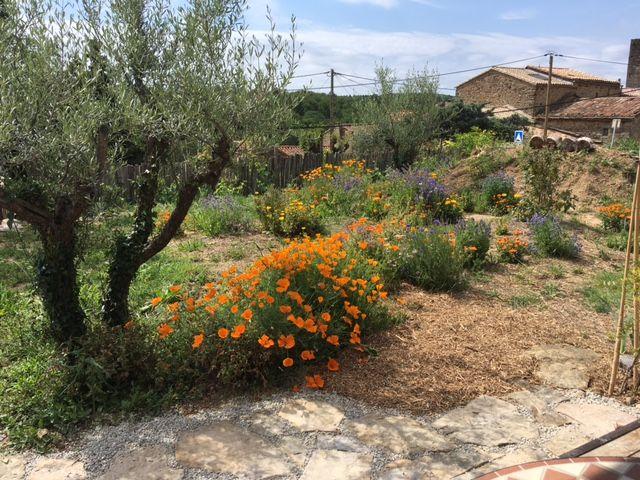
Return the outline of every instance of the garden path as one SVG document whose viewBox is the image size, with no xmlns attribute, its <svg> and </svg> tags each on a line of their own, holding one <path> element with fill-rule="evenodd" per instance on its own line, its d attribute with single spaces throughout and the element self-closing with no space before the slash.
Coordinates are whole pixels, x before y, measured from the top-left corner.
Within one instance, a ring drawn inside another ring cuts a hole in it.
<svg viewBox="0 0 640 480">
<path fill-rule="evenodd" d="M 573 372 L 572 366 L 589 359 L 589 351 L 552 345 L 539 347 L 528 353 L 538 358 L 540 378 L 547 379 L 548 386 L 529 385 L 503 398 L 480 396 L 462 407 L 434 416 L 410 416 L 397 411 L 372 407 L 342 396 L 322 392 L 280 393 L 263 399 L 237 398 L 218 406 L 191 413 L 176 411 L 148 420 L 94 428 L 73 440 L 65 451 L 47 455 L 20 454 L 0 459 L 0 478 L 8 480 L 80 480 L 85 478 L 146 480 L 299 478 L 303 480 L 396 479 L 448 478 L 469 479 L 515 464 L 555 457 L 640 417 L 640 408 L 625 406 L 615 400 L 584 391 L 584 376 Z M 556 368 L 557 358 L 562 358 L 565 369 Z M 548 376 L 555 369 L 558 375 Z M 562 384 L 563 389 L 550 384 Z"/>
</svg>

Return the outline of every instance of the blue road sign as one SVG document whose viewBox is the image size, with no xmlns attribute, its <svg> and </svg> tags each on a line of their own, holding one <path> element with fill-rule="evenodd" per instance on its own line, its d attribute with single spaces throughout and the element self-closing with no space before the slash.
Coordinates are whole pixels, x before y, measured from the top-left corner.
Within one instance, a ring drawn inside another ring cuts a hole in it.
<svg viewBox="0 0 640 480">
<path fill-rule="evenodd" d="M 514 133 L 514 143 L 522 144 L 524 141 L 524 130 L 516 130 Z"/>
</svg>

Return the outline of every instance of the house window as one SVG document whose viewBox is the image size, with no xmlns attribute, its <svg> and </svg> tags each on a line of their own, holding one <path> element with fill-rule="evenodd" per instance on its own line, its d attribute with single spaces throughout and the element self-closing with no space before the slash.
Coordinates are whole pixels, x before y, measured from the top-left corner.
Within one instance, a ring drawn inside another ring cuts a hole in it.
<svg viewBox="0 0 640 480">
<path fill-rule="evenodd" d="M 608 136 L 609 134 L 609 128 L 603 128 L 602 133 L 603 136 Z"/>
</svg>

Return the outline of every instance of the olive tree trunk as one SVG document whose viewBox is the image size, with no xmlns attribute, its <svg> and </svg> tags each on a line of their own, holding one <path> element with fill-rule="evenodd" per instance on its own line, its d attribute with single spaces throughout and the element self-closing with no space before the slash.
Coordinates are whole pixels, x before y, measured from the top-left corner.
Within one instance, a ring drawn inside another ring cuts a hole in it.
<svg viewBox="0 0 640 480">
<path fill-rule="evenodd" d="M 132 231 L 128 236 L 117 239 L 109 265 L 107 289 L 103 301 L 103 320 L 112 327 L 124 325 L 130 318 L 129 299 L 130 288 L 141 266 L 165 248 L 178 232 L 202 185 L 210 185 L 215 188 L 225 167 L 229 163 L 231 156 L 231 142 L 225 138 L 219 141 L 214 150 L 206 172 L 189 180 L 179 189 L 176 204 L 168 220 L 161 230 L 152 238 L 154 223 L 154 208 L 158 185 L 158 169 L 148 168 L 138 191 L 138 203 L 135 223 Z M 164 152 L 158 151 L 155 158 L 161 156 Z"/>
</svg>

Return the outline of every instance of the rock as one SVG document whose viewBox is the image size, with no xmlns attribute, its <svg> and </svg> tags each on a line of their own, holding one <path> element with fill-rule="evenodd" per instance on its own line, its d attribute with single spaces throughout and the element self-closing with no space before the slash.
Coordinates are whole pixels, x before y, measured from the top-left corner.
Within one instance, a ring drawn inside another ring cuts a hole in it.
<svg viewBox="0 0 640 480">
<path fill-rule="evenodd" d="M 462 442 L 486 446 L 496 446 L 517 443 L 525 439 L 535 439 L 538 435 L 538 428 L 532 420 L 520 414 L 515 406 L 502 400 L 493 397 L 481 396 L 469 402 L 466 406 L 455 409 L 441 417 L 433 423 L 433 427 L 441 429 L 452 437 Z"/>
<path fill-rule="evenodd" d="M 183 471 L 169 466 L 168 453 L 164 447 L 158 446 L 150 446 L 116 457 L 107 472 L 98 479 L 103 480 L 180 480 L 183 476 Z"/>
<path fill-rule="evenodd" d="M 384 448 L 399 454 L 410 454 L 421 451 L 449 451 L 456 447 L 441 434 L 411 418 L 402 416 L 390 416 L 386 417 L 375 415 L 369 415 L 353 420 L 346 421 L 344 428 L 352 433 L 362 442 L 370 446 Z"/>
<path fill-rule="evenodd" d="M 532 349 L 525 353 L 525 355 L 535 358 L 539 364 L 536 376 L 546 384 L 565 389 L 587 389 L 590 379 L 590 373 L 593 363 L 600 358 L 600 355 L 592 351 L 567 345 L 542 345 Z"/>
<path fill-rule="evenodd" d="M 290 460 L 295 464 L 302 467 L 306 461 L 307 450 L 302 439 L 291 436 L 285 436 L 280 438 L 279 448 L 285 452 Z"/>
<path fill-rule="evenodd" d="M 415 460 L 402 459 L 392 462 L 385 467 L 379 476 L 380 480 L 420 480 L 426 478 L 442 479 L 455 477 L 483 464 L 489 461 L 491 458 L 477 451 L 473 450 L 471 451 L 462 451 L 443 453 L 437 453 L 422 457 Z"/>
<path fill-rule="evenodd" d="M 316 450 L 312 456 L 299 480 L 367 480 L 371 478 L 371 465 L 374 458 L 370 455 L 352 452 L 344 452 L 333 450 Z"/>
<path fill-rule="evenodd" d="M 477 478 L 478 476 L 487 474 L 499 470 L 513 466 L 545 459 L 546 457 L 545 453 L 541 450 L 529 447 L 525 447 L 497 458 L 479 469 L 474 470 L 468 473 L 472 474 L 470 478 Z"/>
<path fill-rule="evenodd" d="M 4 480 L 21 480 L 24 478 L 26 466 L 26 459 L 20 455 L 16 455 L 12 456 L 6 456 L 0 457 L 0 478 Z"/>
<path fill-rule="evenodd" d="M 28 476 L 29 480 L 82 480 L 87 478 L 83 463 L 72 459 L 56 458 L 48 458 L 44 457 L 37 460 L 33 468 Z"/>
<path fill-rule="evenodd" d="M 562 404 L 557 407 L 558 412 L 567 416 L 577 422 L 580 428 L 585 434 L 594 438 L 601 436 L 612 431 L 621 426 L 625 425 L 634 421 L 636 417 L 610 406 L 604 405 L 567 403 Z"/>
<path fill-rule="evenodd" d="M 280 417 L 286 420 L 299 430 L 304 432 L 313 431 L 336 431 L 344 416 L 343 412 L 331 405 L 325 402 L 315 401 L 304 399 L 296 399 L 285 404 L 278 413 Z"/>
<path fill-rule="evenodd" d="M 209 426 L 203 427 L 197 430 L 183 433 L 179 438 L 176 445 L 176 460 L 185 467 L 202 469 L 218 473 L 226 473 L 253 479 L 259 479 L 288 474 L 290 470 L 286 461 L 287 455 L 282 449 L 272 446 L 258 436 L 228 422 L 222 422 Z"/>
<path fill-rule="evenodd" d="M 534 392 L 524 390 L 511 393 L 506 398 L 528 409 L 539 423 L 549 425 L 562 426 L 571 423 L 570 419 L 554 411 L 552 407 L 558 403 L 567 400 L 565 396 L 552 389 L 543 388 Z"/>
<path fill-rule="evenodd" d="M 250 420 L 253 425 L 254 429 L 260 433 L 264 433 L 268 435 L 279 436 L 284 434 L 285 430 L 283 423 L 280 418 L 272 413 L 257 413 L 250 418 Z"/>
<path fill-rule="evenodd" d="M 567 428 L 553 435 L 551 439 L 542 445 L 553 457 L 558 457 L 586 443 L 592 439 L 585 435 L 576 428 Z"/>
<path fill-rule="evenodd" d="M 594 450 L 588 453 L 591 456 L 621 456 L 625 457 L 634 455 L 640 451 L 640 428 L 633 431 Z"/>
<path fill-rule="evenodd" d="M 354 439 L 343 435 L 335 435 L 335 436 L 324 434 L 320 434 L 316 440 L 316 448 L 323 450 L 332 450 L 356 452 L 360 452 L 365 451 L 364 446 Z"/>
</svg>

